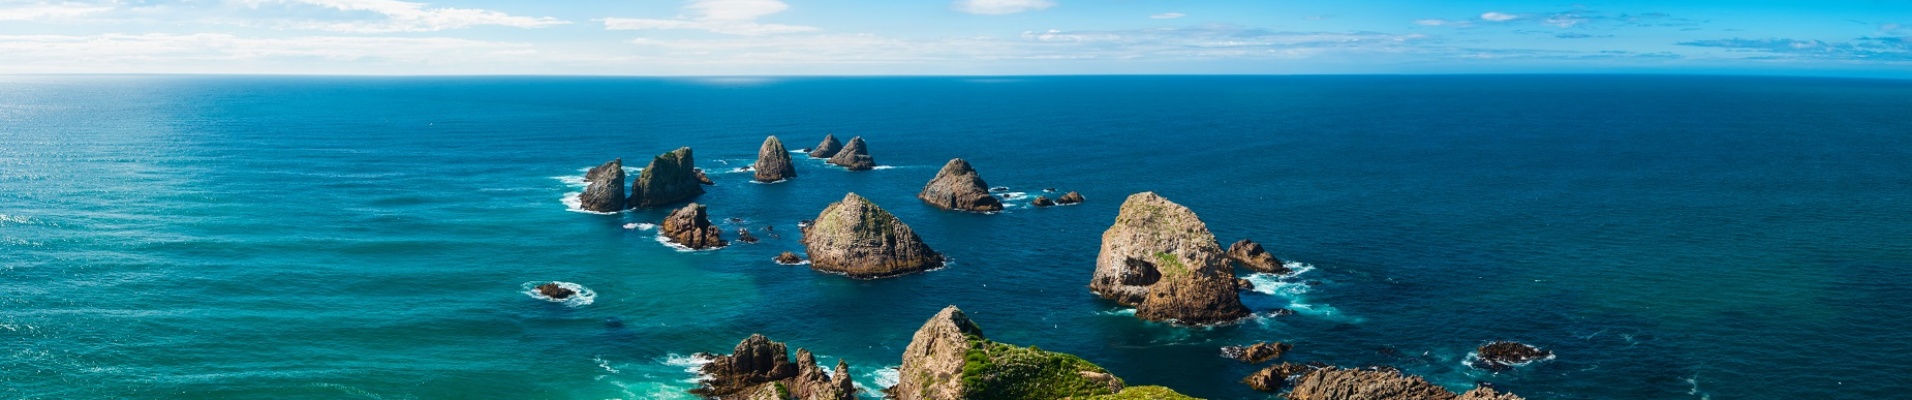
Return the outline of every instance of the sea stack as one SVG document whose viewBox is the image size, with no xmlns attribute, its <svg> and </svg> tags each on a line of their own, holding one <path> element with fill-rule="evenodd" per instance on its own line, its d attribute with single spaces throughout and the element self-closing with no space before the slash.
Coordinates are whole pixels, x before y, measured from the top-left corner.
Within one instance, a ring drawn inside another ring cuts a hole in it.
<svg viewBox="0 0 1912 400">
<path fill-rule="evenodd" d="M 629 199 L 631 208 L 654 208 L 693 198 L 704 193 L 693 159 L 691 147 L 685 147 L 656 156 L 639 175 L 633 184 Z"/>
<path fill-rule="evenodd" d="M 896 217 L 864 198 L 850 192 L 840 201 L 830 204 L 814 220 L 800 226 L 802 230 L 802 241 L 811 260 L 811 267 L 819 271 L 842 274 L 856 279 L 873 279 L 907 274 L 941 267 L 944 263 L 943 257 L 923 243 L 911 229 Z"/>
<path fill-rule="evenodd" d="M 798 176 L 788 152 L 776 136 L 769 136 L 763 143 L 760 148 L 757 161 L 751 165 L 754 172 L 754 180 L 758 182 L 769 183 L 781 181 Z"/>
<path fill-rule="evenodd" d="M 1406 376 L 1392 369 L 1343 369 L 1335 367 L 1325 367 L 1309 371 L 1294 380 L 1294 388 L 1285 397 L 1290 400 L 1522 400 L 1519 396 L 1498 392 L 1490 387 L 1479 387 L 1463 394 L 1455 394 L 1439 386 L 1434 385 L 1417 376 Z"/>
<path fill-rule="evenodd" d="M 843 145 L 832 134 L 827 134 L 823 141 L 808 153 L 808 157 L 819 158 L 829 158 L 834 156 L 842 149 Z"/>
<path fill-rule="evenodd" d="M 853 171 L 873 169 L 876 165 L 869 154 L 864 140 L 859 135 L 850 141 L 844 147 L 828 160 L 829 163 L 841 166 Z"/>
<path fill-rule="evenodd" d="M 1209 324 L 1229 322 L 1248 316 L 1250 312 L 1241 304 L 1235 280 L 1214 237 L 1193 211 L 1150 192 L 1133 194 L 1123 203 L 1114 224 L 1103 234 L 1103 241 L 1090 289 L 1101 296 L 1136 308 L 1136 317 L 1156 321 L 1171 321 L 1187 324 Z"/>
<path fill-rule="evenodd" d="M 585 176 L 587 187 L 580 197 L 580 209 L 597 212 L 617 212 L 626 208 L 626 198 L 624 190 L 625 174 L 622 167 L 621 158 L 610 161 L 590 169 Z"/>
<path fill-rule="evenodd" d="M 1226 257 L 1229 261 L 1253 271 L 1274 274 L 1285 274 L 1291 271 L 1284 266 L 1283 262 L 1265 251 L 1262 245 L 1248 239 L 1243 239 L 1232 244 L 1227 251 Z"/>
<path fill-rule="evenodd" d="M 1122 380 L 1101 367 L 1073 355 L 995 342 L 986 338 L 980 328 L 955 306 L 948 306 L 930 319 L 914 334 L 898 369 L 898 383 L 887 390 L 889 397 L 898 400 L 1018 399 L 1099 399 L 1113 394 L 1114 398 L 1193 399 L 1165 388 L 1152 386 L 1126 387 Z"/>
<path fill-rule="evenodd" d="M 1054 200 L 1056 205 L 1069 205 L 1082 203 L 1084 199 L 1082 195 L 1075 191 L 1071 191 Z"/>
<path fill-rule="evenodd" d="M 684 247 L 695 250 L 724 247 L 728 243 L 721 238 L 722 229 L 711 224 L 705 206 L 697 203 L 691 203 L 670 214 L 659 227 L 660 233 L 671 242 Z"/>
<path fill-rule="evenodd" d="M 917 196 L 926 203 L 948 210 L 987 212 L 1001 211 L 1003 207 L 1001 201 L 989 193 L 989 187 L 969 163 L 962 159 L 958 158 L 949 161 L 925 187 Z"/>
<path fill-rule="evenodd" d="M 758 333 L 737 344 L 731 355 L 723 356 L 699 355 L 711 359 L 700 370 L 707 377 L 700 381 L 700 387 L 690 392 L 709 398 L 827 400 L 850 400 L 855 398 L 855 390 L 846 363 L 840 359 L 833 376 L 825 374 L 811 353 L 804 349 L 798 349 L 796 362 L 791 362 L 785 343 L 772 341 Z"/>
</svg>

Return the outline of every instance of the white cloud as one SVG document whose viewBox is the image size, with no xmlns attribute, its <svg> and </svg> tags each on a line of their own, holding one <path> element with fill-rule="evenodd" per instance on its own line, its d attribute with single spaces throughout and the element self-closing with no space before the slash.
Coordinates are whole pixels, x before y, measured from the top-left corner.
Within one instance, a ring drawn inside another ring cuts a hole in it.
<svg viewBox="0 0 1912 400">
<path fill-rule="evenodd" d="M 401 65 L 466 67 L 472 65 L 493 65 L 537 58 L 537 49 L 527 44 L 448 38 L 410 38 L 343 36 L 316 36 L 281 38 L 247 38 L 228 34 L 199 33 L 191 34 L 9 35 L 0 35 L 0 51 L 18 61 L 0 65 L 0 72 L 106 73 L 119 72 L 181 72 L 194 73 L 217 72 L 237 73 L 258 72 L 259 65 L 276 63 L 308 68 L 315 64 L 380 66 Z"/>
<path fill-rule="evenodd" d="M 934 39 L 914 39 L 865 34 L 790 35 L 760 38 L 729 38 L 674 40 L 642 38 L 631 41 L 639 47 L 643 63 L 690 64 L 724 68 L 770 65 L 779 66 L 866 64 L 932 65 L 979 61 L 1005 63 L 1071 60 L 1138 61 L 1174 61 L 1236 59 L 1300 59 L 1329 54 L 1392 53 L 1415 51 L 1416 43 L 1429 38 L 1422 35 L 1402 35 L 1367 32 L 1289 32 L 1219 26 L 1186 29 L 1149 29 L 1106 31 L 1028 31 L 1014 37 L 958 37 Z"/>
<path fill-rule="evenodd" d="M 1438 19 L 1422 19 L 1414 21 L 1414 24 L 1426 26 L 1468 26 L 1473 23 L 1466 21 L 1458 21 Z"/>
<path fill-rule="evenodd" d="M 1520 17 L 1517 15 L 1498 12 L 1486 12 L 1481 15 L 1480 19 L 1488 21 L 1499 22 L 1511 21 Z"/>
<path fill-rule="evenodd" d="M 87 4 L 36 2 L 38 3 L 18 7 L 0 8 L 0 21 L 23 21 L 53 19 L 76 17 L 105 12 L 113 10 L 112 6 Z"/>
<path fill-rule="evenodd" d="M 681 9 L 690 16 L 680 16 L 674 19 L 606 18 L 602 20 L 607 30 L 702 30 L 716 33 L 738 35 L 760 35 L 819 31 L 817 27 L 810 26 L 757 23 L 756 19 L 785 11 L 790 7 L 779 0 L 693 0 Z"/>
<path fill-rule="evenodd" d="M 382 16 L 383 20 L 338 22 L 306 21 L 283 23 L 276 26 L 297 29 L 307 29 L 354 33 L 428 32 L 490 25 L 523 28 L 538 28 L 572 23 L 552 17 L 538 17 L 516 16 L 494 10 L 443 7 L 439 8 L 427 8 L 428 4 L 393 0 L 236 0 L 254 8 L 267 3 L 309 5 L 341 11 L 374 13 Z"/>
<path fill-rule="evenodd" d="M 1152 19 L 1172 19 L 1184 17 L 1187 15 L 1182 13 L 1176 12 L 1169 12 L 1167 13 L 1157 14 L 1149 16 Z"/>
<path fill-rule="evenodd" d="M 996 15 L 1011 14 L 1029 11 L 1040 11 L 1055 6 L 1055 2 L 1048 0 L 954 0 L 951 5 L 952 9 L 966 13 L 984 15 Z"/>
</svg>

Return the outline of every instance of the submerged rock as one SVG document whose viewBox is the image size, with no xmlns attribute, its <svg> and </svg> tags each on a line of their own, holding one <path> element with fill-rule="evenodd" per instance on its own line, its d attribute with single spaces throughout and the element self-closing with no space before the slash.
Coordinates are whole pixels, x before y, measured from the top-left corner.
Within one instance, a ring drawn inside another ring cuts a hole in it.
<svg viewBox="0 0 1912 400">
<path fill-rule="evenodd" d="M 626 197 L 624 189 L 625 175 L 620 158 L 592 168 L 584 175 L 588 186 L 579 197 L 581 209 L 596 212 L 617 212 L 626 208 Z"/>
<path fill-rule="evenodd" d="M 913 336 L 903 355 L 902 363 L 898 370 L 898 383 L 887 390 L 889 397 L 901 400 L 1011 399 L 1186 399 L 1190 398 L 1165 388 L 1157 387 L 1127 388 L 1122 380 L 1101 367 L 1073 355 L 1005 344 L 987 339 L 980 328 L 955 306 L 949 306 L 927 321 Z"/>
<path fill-rule="evenodd" d="M 654 208 L 690 199 L 704 193 L 692 157 L 692 151 L 688 146 L 655 157 L 639 175 L 632 188 L 629 198 L 631 208 Z"/>
<path fill-rule="evenodd" d="M 562 286 L 556 282 L 541 284 L 534 289 L 542 296 L 553 299 L 560 300 L 566 299 L 576 294 L 576 291 Z"/>
<path fill-rule="evenodd" d="M 1248 239 L 1243 239 L 1232 244 L 1225 255 L 1229 261 L 1253 271 L 1274 274 L 1286 274 L 1292 271 L 1284 266 L 1283 262 L 1265 251 L 1260 244 Z"/>
<path fill-rule="evenodd" d="M 862 137 L 853 137 L 844 147 L 827 161 L 832 164 L 842 166 L 849 170 L 856 171 L 874 169 L 875 164 L 868 152 L 867 147 Z"/>
<path fill-rule="evenodd" d="M 776 136 L 768 136 L 760 148 L 757 160 L 751 166 L 754 173 L 753 178 L 756 182 L 770 183 L 796 177 L 797 174 L 788 152 Z"/>
<path fill-rule="evenodd" d="M 738 234 L 738 241 L 744 243 L 757 243 L 759 240 L 754 236 L 753 236 L 748 228 L 738 228 L 737 232 Z"/>
<path fill-rule="evenodd" d="M 774 261 L 780 264 L 787 265 L 799 265 L 804 261 L 803 258 L 792 252 L 785 251 L 774 258 Z"/>
<path fill-rule="evenodd" d="M 917 197 L 926 203 L 945 209 L 952 210 L 986 212 L 1000 211 L 1004 208 L 999 199 L 988 193 L 988 186 L 975 170 L 965 160 L 959 158 L 950 160 L 924 188 Z"/>
<path fill-rule="evenodd" d="M 1292 348 L 1290 344 L 1279 342 L 1262 342 L 1247 346 L 1226 346 L 1221 349 L 1222 356 L 1246 363 L 1259 363 L 1281 357 L 1284 353 Z"/>
<path fill-rule="evenodd" d="M 1389 368 L 1363 369 L 1343 369 L 1335 367 L 1326 367 L 1307 372 L 1295 380 L 1294 389 L 1285 396 L 1290 400 L 1498 400 L 1517 400 L 1522 398 L 1510 394 L 1500 393 L 1491 388 L 1478 388 L 1463 394 L 1456 394 L 1432 384 L 1417 376 L 1406 376 Z"/>
<path fill-rule="evenodd" d="M 815 400 L 849 400 L 855 398 L 854 385 L 850 382 L 847 363 L 839 359 L 834 378 L 826 375 L 818 365 L 813 355 L 805 349 L 798 349 L 796 362 L 791 362 L 786 345 L 769 339 L 759 334 L 754 334 L 737 345 L 730 356 L 706 356 L 712 360 L 700 369 L 706 377 L 700 381 L 700 387 L 690 392 L 708 398 L 753 398 Z"/>
<path fill-rule="evenodd" d="M 895 276 L 937 268 L 944 265 L 944 257 L 924 244 L 910 228 L 893 215 L 860 196 L 850 192 L 841 200 L 826 207 L 813 222 L 802 225 L 802 241 L 811 259 L 811 267 L 819 271 L 843 274 L 857 279 L 871 279 Z"/>
<path fill-rule="evenodd" d="M 819 145 L 813 148 L 808 154 L 809 157 L 818 158 L 829 158 L 835 156 L 842 149 L 843 145 L 832 134 L 826 134 L 826 136 Z"/>
<path fill-rule="evenodd" d="M 1497 371 L 1502 371 L 1510 369 L 1514 366 L 1548 358 L 1554 356 L 1551 351 L 1522 343 L 1509 341 L 1494 341 L 1478 347 L 1476 351 L 1476 359 L 1469 364 L 1478 369 Z"/>
<path fill-rule="evenodd" d="M 1084 199 L 1078 192 L 1072 191 L 1063 195 L 1054 201 L 1056 205 L 1067 205 L 1083 203 Z"/>
<path fill-rule="evenodd" d="M 1052 200 L 1045 196 L 1036 196 L 1032 202 L 1032 205 L 1038 207 L 1045 207 L 1054 206 L 1055 204 Z"/>
<path fill-rule="evenodd" d="M 1210 324 L 1234 321 L 1250 315 L 1248 309 L 1241 304 L 1235 279 L 1225 262 L 1213 236 L 1193 211 L 1150 192 L 1131 195 L 1123 204 L 1114 224 L 1105 232 L 1090 289 L 1099 295 L 1122 304 L 1136 307 L 1136 315 L 1142 319 L 1192 324 Z"/>
<path fill-rule="evenodd" d="M 660 233 L 673 243 L 695 250 L 722 247 L 728 244 L 721 237 L 721 229 L 709 221 L 706 206 L 696 203 L 691 203 L 670 214 L 659 227 Z"/>
</svg>

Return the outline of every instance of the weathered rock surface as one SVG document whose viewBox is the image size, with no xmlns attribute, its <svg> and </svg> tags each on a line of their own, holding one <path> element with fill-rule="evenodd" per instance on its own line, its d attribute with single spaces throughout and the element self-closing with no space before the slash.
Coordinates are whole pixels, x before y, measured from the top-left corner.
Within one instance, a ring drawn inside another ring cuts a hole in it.
<svg viewBox="0 0 1912 400">
<path fill-rule="evenodd" d="M 802 225 L 803 242 L 811 259 L 811 267 L 819 271 L 842 274 L 857 279 L 871 279 L 895 276 L 937 268 L 944 266 L 944 257 L 928 246 L 906 225 L 893 215 L 860 196 L 850 192 L 840 201 L 831 204 L 822 211 L 814 221 Z"/>
<path fill-rule="evenodd" d="M 1099 295 L 1122 304 L 1137 307 L 1136 315 L 1142 319 L 1190 324 L 1210 324 L 1234 321 L 1249 315 L 1248 309 L 1241 304 L 1235 279 L 1212 235 L 1193 211 L 1150 192 L 1131 195 L 1123 204 L 1114 224 L 1103 235 L 1103 242 L 1090 289 Z"/>
<path fill-rule="evenodd" d="M 863 139 L 859 136 L 853 138 L 844 147 L 827 161 L 832 164 L 842 166 L 849 170 L 856 171 L 873 169 L 876 165 L 868 152 L 867 146 Z"/>
<path fill-rule="evenodd" d="M 759 240 L 752 234 L 748 228 L 738 228 L 737 232 L 738 234 L 738 241 L 744 243 L 757 243 Z"/>
<path fill-rule="evenodd" d="M 799 265 L 805 260 L 793 252 L 785 251 L 774 258 L 774 261 L 780 264 L 787 265 Z"/>
<path fill-rule="evenodd" d="M 750 166 L 754 172 L 753 179 L 758 182 L 769 183 L 796 177 L 797 173 L 788 152 L 778 138 L 774 136 L 768 136 L 760 148 L 757 160 Z"/>
<path fill-rule="evenodd" d="M 1060 205 L 1067 205 L 1083 203 L 1084 199 L 1079 192 L 1072 191 L 1063 195 L 1055 200 L 1055 204 Z"/>
<path fill-rule="evenodd" d="M 1264 368 L 1243 379 L 1243 383 L 1256 390 L 1268 392 L 1275 392 L 1285 387 L 1287 382 L 1308 372 L 1323 367 L 1318 365 L 1314 365 L 1287 363 L 1281 363 Z"/>
<path fill-rule="evenodd" d="M 1236 287 L 1238 291 L 1245 290 L 1251 290 L 1255 288 L 1254 284 L 1250 281 L 1246 279 L 1237 278 L 1235 279 Z"/>
<path fill-rule="evenodd" d="M 855 398 L 855 389 L 849 378 L 848 364 L 840 360 L 833 377 L 825 374 L 811 353 L 804 349 L 797 350 L 797 360 L 791 363 L 785 343 L 772 341 L 761 335 L 753 335 L 736 345 L 731 355 L 723 356 L 700 355 L 712 359 L 700 369 L 706 377 L 692 393 L 709 398 L 726 398 L 822 400 L 849 400 Z"/>
<path fill-rule="evenodd" d="M 1243 239 L 1232 244 L 1226 254 L 1227 259 L 1231 262 L 1251 270 L 1258 272 L 1277 274 L 1285 274 L 1291 271 L 1284 266 L 1282 261 L 1269 254 L 1260 244 L 1248 239 Z"/>
<path fill-rule="evenodd" d="M 925 399 L 965 399 L 964 382 L 962 378 L 967 352 L 974 347 L 971 336 L 979 340 L 984 337 L 982 330 L 955 306 L 949 306 L 939 312 L 915 332 L 903 355 L 898 384 L 889 389 L 892 396 L 902 400 Z"/>
<path fill-rule="evenodd" d="M 714 181 L 711 180 L 703 169 L 699 168 L 695 168 L 693 174 L 695 179 L 702 185 L 714 185 Z"/>
<path fill-rule="evenodd" d="M 814 158 L 829 158 L 834 156 L 839 153 L 843 146 L 832 134 L 826 134 L 826 136 L 819 145 L 813 148 L 807 155 Z"/>
<path fill-rule="evenodd" d="M 944 309 L 918 329 L 905 351 L 898 375 L 899 383 L 887 390 L 891 398 L 903 400 L 1008 399 L 1182 399 L 1189 398 L 1166 388 L 1154 387 L 1127 388 L 1122 380 L 1099 366 L 1068 354 L 1045 351 L 1032 347 L 1021 347 L 987 340 L 980 328 L 956 307 L 951 306 Z"/>
<path fill-rule="evenodd" d="M 576 294 L 574 290 L 562 286 L 554 282 L 552 283 L 546 283 L 538 286 L 534 289 L 542 296 L 553 299 L 562 300 Z"/>
<path fill-rule="evenodd" d="M 708 218 L 708 214 L 705 206 L 697 203 L 691 203 L 670 214 L 659 227 L 660 233 L 673 243 L 691 249 L 703 249 L 723 247 L 728 244 L 721 236 L 722 229 L 711 224 Z"/>
<path fill-rule="evenodd" d="M 1055 204 L 1052 200 L 1045 196 L 1036 196 L 1032 202 L 1032 205 L 1038 207 L 1045 207 L 1054 206 Z"/>
<path fill-rule="evenodd" d="M 654 208 L 690 199 L 704 193 L 698 171 L 694 166 L 692 151 L 688 146 L 655 157 L 639 175 L 633 185 L 629 198 L 630 206 L 634 208 Z"/>
<path fill-rule="evenodd" d="M 1550 351 L 1522 343 L 1509 341 L 1494 341 L 1478 347 L 1476 351 L 1476 359 L 1471 362 L 1472 367 L 1486 370 L 1499 371 L 1504 371 L 1532 361 L 1546 359 L 1554 354 Z"/>
<path fill-rule="evenodd" d="M 580 208 L 590 211 L 599 212 L 617 212 L 626 208 L 625 175 L 620 158 L 592 168 L 584 175 L 588 186 L 580 196 Z"/>
<path fill-rule="evenodd" d="M 1498 400 L 1515 400 L 1521 397 L 1497 392 L 1491 388 L 1478 388 L 1464 394 L 1456 394 L 1432 384 L 1417 376 L 1405 376 L 1393 369 L 1343 369 L 1335 367 L 1327 367 L 1308 372 L 1295 380 L 1294 388 L 1286 397 L 1290 400 L 1456 400 L 1460 399 L 1477 400 L 1489 399 Z"/>
<path fill-rule="evenodd" d="M 1226 346 L 1221 349 L 1223 356 L 1247 363 L 1259 363 L 1281 357 L 1284 353 L 1292 348 L 1290 344 L 1279 342 L 1262 342 L 1247 346 Z"/>
<path fill-rule="evenodd" d="M 1001 211 L 1003 206 L 1000 200 L 989 193 L 989 187 L 974 169 L 965 160 L 958 158 L 950 160 L 924 188 L 917 197 L 926 203 L 948 210 L 986 212 Z"/>
</svg>

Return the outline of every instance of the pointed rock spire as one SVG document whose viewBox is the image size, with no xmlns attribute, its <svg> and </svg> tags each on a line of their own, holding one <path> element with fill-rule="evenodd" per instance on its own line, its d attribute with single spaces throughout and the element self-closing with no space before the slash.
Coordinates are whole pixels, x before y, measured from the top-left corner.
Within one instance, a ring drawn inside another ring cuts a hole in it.
<svg viewBox="0 0 1912 400">
<path fill-rule="evenodd" d="M 988 192 L 989 186 L 965 160 L 959 158 L 950 160 L 924 188 L 917 197 L 929 204 L 945 209 L 967 211 L 990 212 L 1003 210 L 1003 206 L 1000 200 Z"/>
<path fill-rule="evenodd" d="M 826 134 L 826 136 L 819 145 L 810 151 L 807 155 L 814 158 L 829 158 L 835 156 L 843 147 L 842 143 L 831 134 Z"/>
<path fill-rule="evenodd" d="M 841 166 L 853 171 L 873 169 L 876 165 L 867 150 L 867 146 L 862 137 L 853 137 L 850 142 L 828 160 L 829 163 Z"/>
<path fill-rule="evenodd" d="M 626 208 L 626 196 L 624 190 L 625 174 L 622 167 L 621 158 L 610 161 L 590 169 L 585 176 L 587 187 L 580 197 L 580 208 L 588 211 L 601 212 L 617 212 Z"/>
<path fill-rule="evenodd" d="M 676 150 L 656 156 L 639 175 L 633 185 L 629 198 L 632 208 L 654 208 L 689 199 L 704 193 L 694 164 L 691 147 L 683 147 Z"/>
<path fill-rule="evenodd" d="M 757 161 L 751 165 L 754 172 L 754 180 L 766 183 L 776 182 L 797 176 L 795 169 L 788 152 L 776 136 L 768 136 L 760 148 Z"/>
</svg>

